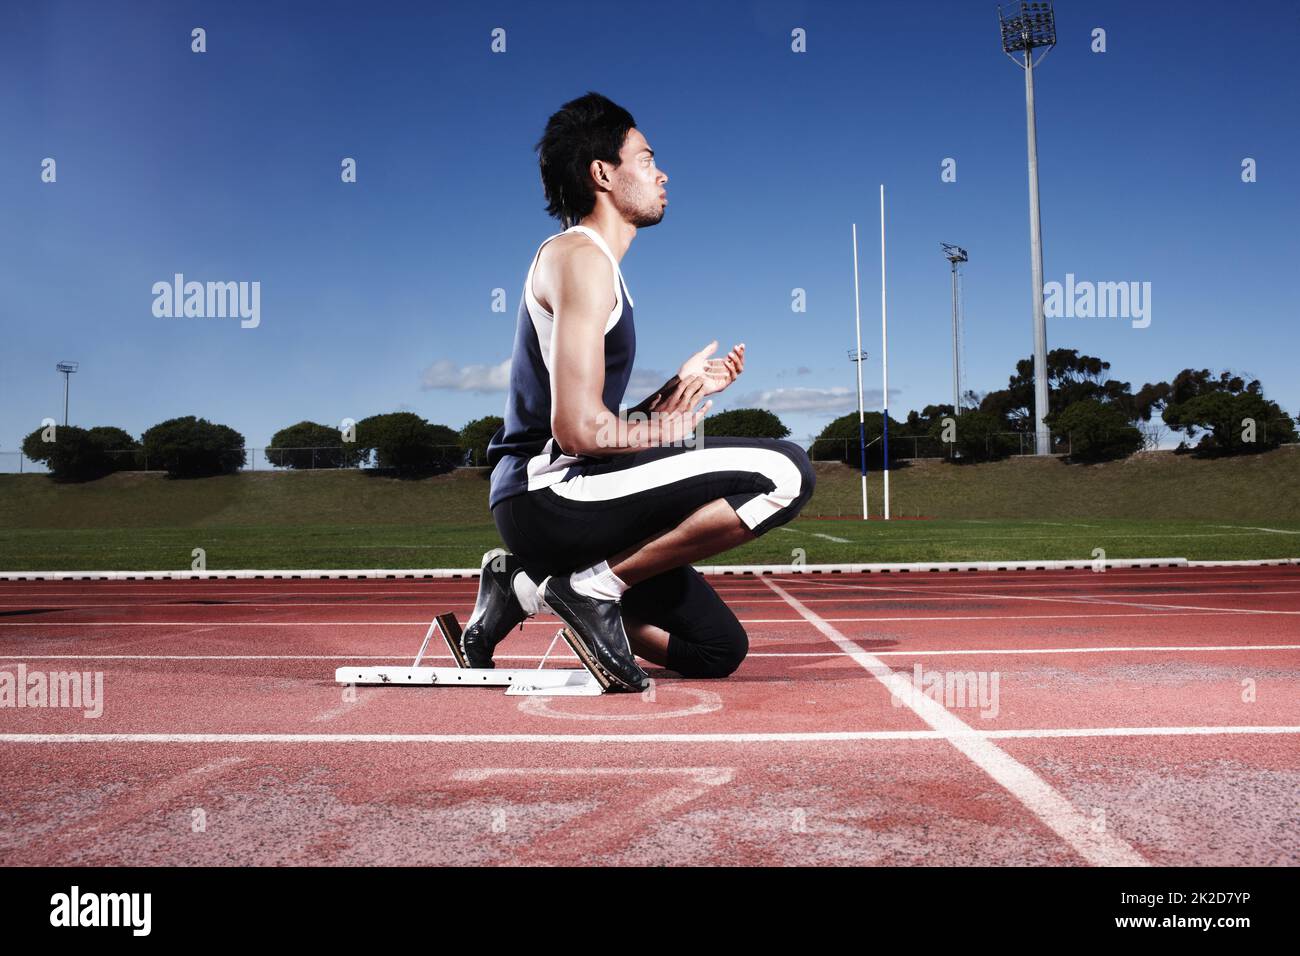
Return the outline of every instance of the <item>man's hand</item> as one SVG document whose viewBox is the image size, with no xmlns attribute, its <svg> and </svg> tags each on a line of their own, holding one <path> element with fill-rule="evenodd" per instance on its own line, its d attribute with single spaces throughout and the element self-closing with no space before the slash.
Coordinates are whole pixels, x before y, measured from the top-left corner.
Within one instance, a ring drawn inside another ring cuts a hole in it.
<svg viewBox="0 0 1300 956">
<path fill-rule="evenodd" d="M 667 383 L 662 390 L 651 397 L 645 410 L 663 415 L 693 411 L 706 392 L 707 383 L 703 376 L 695 375 L 688 377 L 675 377 Z M 707 402 L 706 409 L 713 403 Z"/>
<path fill-rule="evenodd" d="M 678 377 L 683 380 L 695 377 L 703 378 L 704 387 L 700 395 L 710 395 L 721 391 L 731 384 L 743 370 L 745 346 L 743 343 L 734 346 L 725 358 L 710 358 L 719 346 L 715 339 L 703 349 L 686 360 L 678 371 Z"/>
</svg>

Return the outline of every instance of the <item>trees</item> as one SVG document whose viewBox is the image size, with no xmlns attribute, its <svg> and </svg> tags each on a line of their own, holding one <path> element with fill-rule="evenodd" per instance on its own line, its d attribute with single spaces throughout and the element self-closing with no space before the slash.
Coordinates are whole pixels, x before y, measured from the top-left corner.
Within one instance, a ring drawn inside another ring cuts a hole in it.
<svg viewBox="0 0 1300 956">
<path fill-rule="evenodd" d="M 813 460 L 841 461 L 855 468 L 861 465 L 858 412 L 852 412 L 830 422 L 815 439 L 809 451 Z M 877 440 L 883 433 L 883 414 L 878 412 L 867 412 L 864 417 L 864 430 L 867 443 L 871 443 L 867 449 L 867 468 L 878 469 L 883 468 L 883 441 Z M 889 424 L 891 434 L 899 434 L 903 428 L 902 424 L 891 418 Z M 898 461 L 897 447 L 890 447 L 891 469 Z"/>
<path fill-rule="evenodd" d="M 956 460 L 967 462 L 989 461 L 1005 457 L 1017 447 L 1014 435 L 1006 434 L 1004 421 L 996 414 L 971 408 L 952 418 L 952 427 L 950 432 L 943 417 L 937 417 L 930 423 L 929 437 L 946 445 L 952 444 L 957 452 Z"/>
<path fill-rule="evenodd" d="M 75 426 L 56 426 L 48 429 L 37 429 L 25 437 L 21 446 L 23 454 L 28 458 L 45 464 L 56 481 L 84 481 L 97 479 L 115 471 L 134 468 L 139 444 L 124 430 L 111 426 L 99 426 L 86 430 Z"/>
<path fill-rule="evenodd" d="M 1227 455 L 1260 452 L 1297 439 L 1296 423 L 1276 402 L 1266 399 L 1259 380 L 1248 381 L 1226 370 L 1216 376 L 1207 369 L 1183 369 L 1170 383 L 1146 384 L 1139 394 L 1147 397 L 1152 410 L 1160 410 L 1165 423 L 1192 438 L 1202 435 L 1194 450 L 1201 455 Z"/>
<path fill-rule="evenodd" d="M 1075 402 L 1092 401 L 1115 405 L 1124 411 L 1130 422 L 1140 416 L 1142 409 L 1129 383 L 1109 378 L 1110 363 L 1093 356 L 1080 354 L 1078 350 L 1061 348 L 1049 351 L 1047 358 L 1049 414 L 1061 412 Z M 982 400 L 978 410 L 1002 417 L 1011 430 L 1033 430 L 1034 376 L 1033 361 L 1032 357 L 1017 361 L 1015 374 L 1009 378 L 1008 388 L 988 393 Z"/>
<path fill-rule="evenodd" d="M 917 437 L 931 437 L 934 423 L 946 417 L 954 417 L 954 407 L 950 404 L 926 405 L 921 412 L 909 411 L 907 418 L 901 430 L 903 435 Z"/>
<path fill-rule="evenodd" d="M 789 436 L 790 430 L 773 412 L 756 408 L 744 408 L 731 410 L 708 416 L 703 423 L 704 440 L 706 444 L 709 436 L 783 439 Z"/>
<path fill-rule="evenodd" d="M 1070 443 L 1070 458 L 1077 461 L 1093 462 L 1125 457 L 1141 449 L 1143 445 L 1142 435 L 1118 406 L 1094 400 L 1084 400 L 1073 403 L 1059 413 L 1054 413 L 1046 419 L 1053 432 L 1068 434 Z"/>
<path fill-rule="evenodd" d="M 339 429 L 309 421 L 303 421 L 277 431 L 272 438 L 270 447 L 265 450 L 266 459 L 274 466 L 298 469 L 356 467 L 368 456 L 368 452 L 357 442 L 344 442 Z"/>
<path fill-rule="evenodd" d="M 487 463 L 487 447 L 491 439 L 504 423 L 503 418 L 499 416 L 486 416 L 468 422 L 460 431 L 458 439 L 460 447 L 468 455 L 470 464 L 483 465 Z"/>
<path fill-rule="evenodd" d="M 161 465 L 171 478 L 186 478 L 232 473 L 245 464 L 244 437 L 229 427 L 192 416 L 185 416 L 164 421 L 145 431 L 141 439 L 144 454 L 152 465 Z"/>
<path fill-rule="evenodd" d="M 457 465 L 461 456 L 459 434 L 447 426 L 430 423 L 414 413 L 396 412 L 367 417 L 358 422 L 356 428 L 357 444 L 364 450 L 374 453 L 377 467 L 396 470 L 400 474 L 416 474 L 449 470 Z"/>
</svg>

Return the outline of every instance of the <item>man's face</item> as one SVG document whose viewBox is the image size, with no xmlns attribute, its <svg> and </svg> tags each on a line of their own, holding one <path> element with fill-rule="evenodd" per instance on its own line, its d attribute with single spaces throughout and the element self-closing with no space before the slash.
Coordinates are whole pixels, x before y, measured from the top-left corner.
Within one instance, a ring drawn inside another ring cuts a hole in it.
<svg viewBox="0 0 1300 956">
<path fill-rule="evenodd" d="M 620 154 L 620 166 L 611 170 L 612 194 L 616 207 L 630 224 L 639 228 L 657 224 L 663 218 L 667 203 L 665 186 L 668 176 L 656 166 L 653 151 L 640 131 L 634 128 L 627 133 Z"/>
</svg>

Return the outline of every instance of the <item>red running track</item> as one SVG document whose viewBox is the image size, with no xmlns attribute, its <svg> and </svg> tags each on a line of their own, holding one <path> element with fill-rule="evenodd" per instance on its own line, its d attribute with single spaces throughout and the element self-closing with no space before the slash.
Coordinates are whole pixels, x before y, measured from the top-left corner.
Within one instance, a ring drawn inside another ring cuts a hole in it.
<svg viewBox="0 0 1300 956">
<path fill-rule="evenodd" d="M 0 706 L 0 862 L 7 864 L 882 864 L 1049 864 L 1296 865 L 1300 852 L 1300 567 L 1233 568 L 902 575 L 785 575 L 712 579 L 751 634 L 751 656 L 727 681 L 686 681 L 660 670 L 653 694 L 573 698 L 507 698 L 499 689 L 416 687 L 343 689 L 332 682 L 336 666 L 410 661 L 434 613 L 450 609 L 467 619 L 476 585 L 472 580 L 0 582 L 0 672 L 102 674 L 102 710 Z M 498 657 L 506 666 L 536 666 L 558 625 L 546 617 L 513 634 Z M 562 644 L 548 665 L 574 665 Z"/>
</svg>

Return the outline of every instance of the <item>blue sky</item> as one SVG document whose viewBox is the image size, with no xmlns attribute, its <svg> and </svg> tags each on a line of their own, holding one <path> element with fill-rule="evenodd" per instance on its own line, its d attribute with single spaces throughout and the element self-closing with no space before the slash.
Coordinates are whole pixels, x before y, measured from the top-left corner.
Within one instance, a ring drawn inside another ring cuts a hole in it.
<svg viewBox="0 0 1300 956">
<path fill-rule="evenodd" d="M 662 378 L 709 339 L 747 343 L 747 372 L 715 405 L 771 407 L 801 440 L 854 406 L 851 222 L 858 222 L 869 406 L 880 403 L 878 183 L 887 186 L 891 415 L 951 396 L 949 280 L 940 240 L 966 246 L 966 383 L 980 392 L 1004 386 L 1016 360 L 1032 351 L 1022 73 L 1000 52 L 993 3 L 483 3 L 13 2 L 0 15 L 0 448 L 9 451 L 46 416 L 62 419 L 61 359 L 81 361 L 72 389 L 72 423 L 142 430 L 166 418 L 193 413 L 232 426 L 259 447 L 281 426 L 407 409 L 452 427 L 504 407 L 491 370 L 508 357 L 523 276 L 536 245 L 556 229 L 544 214 L 533 146 L 550 111 L 592 88 L 630 108 L 670 178 L 667 218 L 639 234 L 622 266 L 636 305 L 638 383 Z M 1036 73 L 1046 279 L 1151 282 L 1151 326 L 1136 330 L 1127 319 L 1051 319 L 1048 343 L 1098 354 L 1136 388 L 1193 365 L 1253 374 L 1292 415 L 1300 409 L 1296 299 L 1300 82 L 1293 61 L 1300 20 L 1295 4 L 1061 2 L 1057 5 L 1059 44 Z M 199 281 L 260 281 L 262 321 L 154 317 L 152 286 L 178 273 Z M 340 182 L 342 158 L 357 159 L 358 183 Z M 206 28 L 208 52 L 190 52 L 190 30 Z M 807 30 L 807 53 L 790 52 L 792 28 Z M 57 183 L 40 182 L 43 158 L 57 160 Z M 1241 182 L 1243 158 L 1257 160 L 1258 182 Z M 1093 28 L 1106 29 L 1107 52 L 1090 52 Z M 494 27 L 506 29 L 506 53 L 489 50 Z M 957 182 L 940 182 L 941 162 L 956 159 Z M 791 313 L 794 288 L 806 289 L 807 312 Z M 508 312 L 491 311 L 495 288 L 506 290 Z"/>
</svg>

